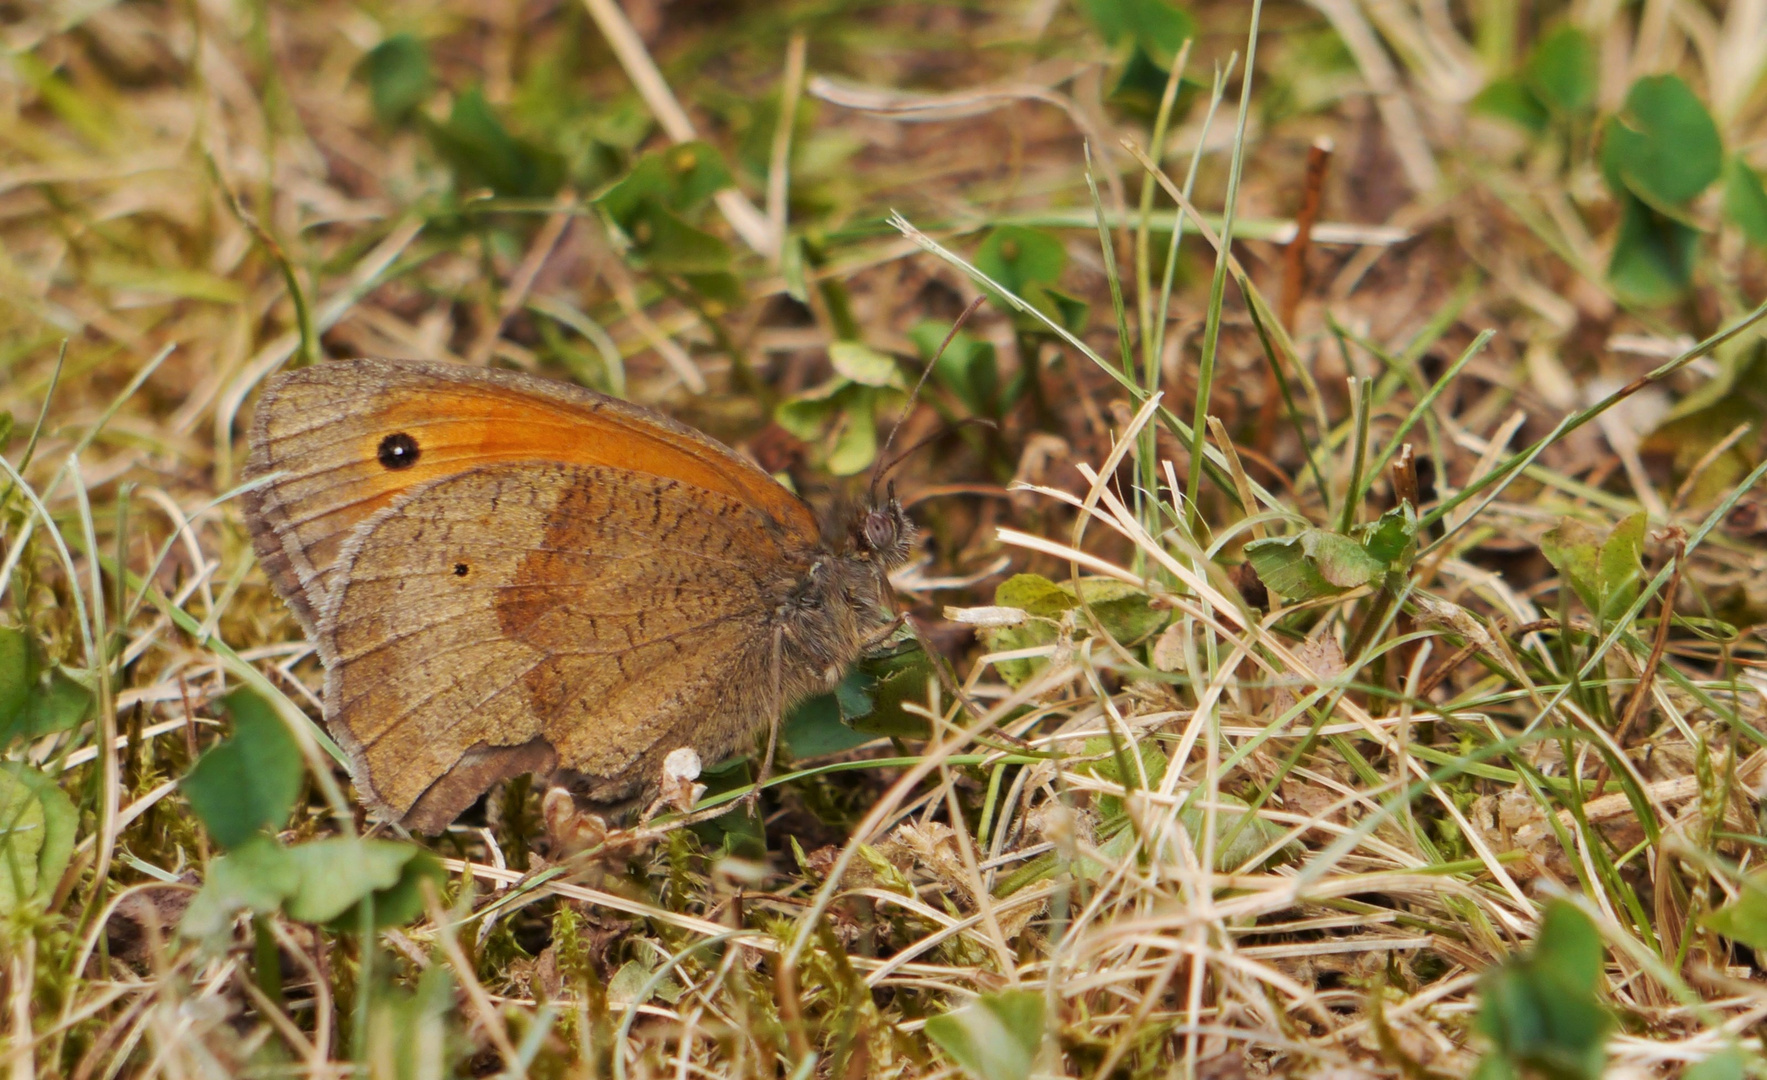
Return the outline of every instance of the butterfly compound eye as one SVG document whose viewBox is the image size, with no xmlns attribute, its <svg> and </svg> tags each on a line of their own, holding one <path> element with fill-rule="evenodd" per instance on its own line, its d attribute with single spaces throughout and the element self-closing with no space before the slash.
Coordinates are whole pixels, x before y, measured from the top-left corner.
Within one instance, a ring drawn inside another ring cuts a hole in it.
<svg viewBox="0 0 1767 1080">
<path fill-rule="evenodd" d="M 378 461 L 388 470 L 400 470 L 416 464 L 420 454 L 419 446 L 413 437 L 403 431 L 386 436 L 380 443 L 377 450 Z"/>
<path fill-rule="evenodd" d="M 875 556 L 888 567 L 894 567 L 907 559 L 914 534 L 914 528 L 897 500 L 892 497 L 884 504 L 865 513 L 858 523 L 856 540 L 859 547 Z"/>
</svg>

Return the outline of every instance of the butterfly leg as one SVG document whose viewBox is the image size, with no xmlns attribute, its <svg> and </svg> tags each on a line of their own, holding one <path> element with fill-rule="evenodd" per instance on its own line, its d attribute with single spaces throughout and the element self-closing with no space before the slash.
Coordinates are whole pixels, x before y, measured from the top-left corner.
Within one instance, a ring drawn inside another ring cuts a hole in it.
<svg viewBox="0 0 1767 1080">
<path fill-rule="evenodd" d="M 759 797 L 764 786 L 770 778 L 776 754 L 780 730 L 783 722 L 783 629 L 775 629 L 772 654 L 773 682 L 773 691 L 768 709 L 769 721 L 767 745 L 761 768 L 751 791 L 743 800 L 758 807 Z"/>
</svg>

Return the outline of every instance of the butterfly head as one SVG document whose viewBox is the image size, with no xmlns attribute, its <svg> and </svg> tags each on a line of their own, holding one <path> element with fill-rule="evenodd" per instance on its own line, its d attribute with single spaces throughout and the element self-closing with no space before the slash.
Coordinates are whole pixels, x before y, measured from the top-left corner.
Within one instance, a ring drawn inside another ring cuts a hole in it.
<svg viewBox="0 0 1767 1080">
<path fill-rule="evenodd" d="M 912 550 L 917 531 L 896 495 L 892 483 L 885 497 L 857 516 L 851 527 L 851 542 L 854 552 L 886 572 L 906 562 Z"/>
</svg>

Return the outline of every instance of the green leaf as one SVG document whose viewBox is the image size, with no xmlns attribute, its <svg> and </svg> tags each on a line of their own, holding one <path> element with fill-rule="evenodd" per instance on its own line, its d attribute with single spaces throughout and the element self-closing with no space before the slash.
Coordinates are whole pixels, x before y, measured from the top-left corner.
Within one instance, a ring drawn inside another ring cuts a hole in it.
<svg viewBox="0 0 1767 1080">
<path fill-rule="evenodd" d="M 1077 598 L 1084 598 L 1085 604 L 1101 630 L 1120 643 L 1131 644 L 1139 641 L 1164 625 L 1167 620 L 1166 612 L 1154 609 L 1146 592 L 1131 584 L 1113 579 L 1080 579 L 1077 596 L 1073 583 L 1064 583 L 1060 588 L 1076 598 L 1074 606 L 1079 606 Z"/>
<path fill-rule="evenodd" d="M 726 270 L 712 273 L 683 273 L 682 278 L 687 287 L 705 302 L 708 314 L 716 315 L 741 306 L 746 300 L 746 294 L 741 279 L 733 273 Z"/>
<path fill-rule="evenodd" d="M 828 470 L 835 476 L 852 476 L 864 471 L 875 460 L 877 449 L 877 435 L 872 395 L 866 394 L 855 398 L 844 414 L 826 463 Z"/>
<path fill-rule="evenodd" d="M 982 1080 L 1025 1080 L 1031 1073 L 1043 1035 L 1044 998 L 1040 992 L 1026 990 L 1013 990 L 981 996 L 970 1005 L 928 1020 L 925 1027 L 927 1036 L 969 1074 Z"/>
<path fill-rule="evenodd" d="M 259 835 L 252 837 L 225 855 L 210 862 L 206 881 L 187 909 L 180 924 L 180 933 L 216 947 L 223 944 L 236 916 L 243 911 L 266 913 L 275 911 L 299 886 L 300 869 L 288 855 L 288 851 L 268 836 Z"/>
<path fill-rule="evenodd" d="M 1568 902 L 1555 901 L 1547 907 L 1532 955 L 1533 962 L 1550 970 L 1568 986 L 1582 993 L 1592 994 L 1600 981 L 1604 950 L 1599 931 L 1582 911 Z"/>
<path fill-rule="evenodd" d="M 1684 206 L 1719 177 L 1722 161 L 1722 144 L 1716 125 L 1701 101 L 1678 75 L 1645 76 L 1633 84 L 1620 115 L 1610 118 L 1604 128 L 1601 162 L 1608 183 L 1615 192 L 1628 191 L 1658 210 Z"/>
<path fill-rule="evenodd" d="M 1767 247 L 1767 193 L 1758 174 L 1739 157 L 1733 156 L 1726 166 L 1723 210 L 1727 219 L 1738 228 L 1749 242 L 1758 247 Z"/>
<path fill-rule="evenodd" d="M 1040 575 L 1024 573 L 1015 575 L 997 586 L 994 601 L 996 605 L 1021 609 L 1033 616 L 1056 619 L 1061 613 L 1076 607 L 1077 600 L 1073 592 Z"/>
<path fill-rule="evenodd" d="M 375 927 L 403 924 L 422 912 L 421 880 L 428 878 L 439 887 L 445 880 L 441 865 L 427 852 L 411 844 L 385 840 L 337 837 L 309 842 L 287 850 L 287 858 L 298 874 L 298 886 L 287 895 L 284 908 L 290 917 L 300 921 L 329 924 L 343 932 L 360 928 L 359 904 L 372 896 Z"/>
<path fill-rule="evenodd" d="M 703 141 L 693 141 L 672 146 L 655 154 L 664 167 L 667 180 L 666 204 L 674 211 L 685 214 L 699 209 L 718 192 L 734 183 L 731 173 L 715 147 Z"/>
<path fill-rule="evenodd" d="M 26 740 L 74 728 L 90 715 L 95 701 L 94 693 L 55 666 L 45 671 L 29 632 L 21 628 L 0 627 L 0 748 L 15 740 Z"/>
<path fill-rule="evenodd" d="M 1550 903 L 1539 936 L 1530 955 L 1513 958 L 1487 972 L 1480 981 L 1481 1003 L 1476 1027 L 1495 1043 L 1495 1051 L 1513 1071 L 1533 1072 L 1560 1080 L 1594 1080 L 1602 1074 L 1605 1040 L 1614 1020 L 1594 992 L 1601 973 L 1603 948 L 1598 931 L 1580 910 L 1564 900 Z"/>
<path fill-rule="evenodd" d="M 632 241 L 634 251 L 650 269 L 662 273 L 675 273 L 687 275 L 707 275 L 727 273 L 732 261 L 732 251 L 721 238 L 697 228 L 656 200 L 646 200 L 621 225 Z"/>
<path fill-rule="evenodd" d="M 1688 1067 L 1682 1074 L 1682 1080 L 1745 1080 L 1747 1059 L 1736 1047 L 1729 1047 Z"/>
<path fill-rule="evenodd" d="M 1239 868 L 1282 836 L 1284 828 L 1253 813 L 1246 801 L 1228 792 L 1218 792 L 1216 800 L 1214 865 L 1217 872 L 1226 873 Z M 1200 856 L 1208 809 L 1192 799 L 1180 808 L 1179 820 Z M 1291 843 L 1268 858 L 1266 864 L 1284 861 L 1297 846 Z M 1241 827 L 1240 822 L 1249 814 L 1252 818 Z M 1170 857 L 1177 860 L 1178 853 L 1173 851 Z M 1233 842 L 1224 844 L 1230 837 Z"/>
<path fill-rule="evenodd" d="M 903 706 L 910 702 L 924 702 L 928 681 L 936 677 L 926 653 L 914 644 L 899 641 L 895 650 L 863 658 L 854 668 L 854 674 L 867 680 L 858 694 L 844 682 L 836 691 L 844 722 L 871 737 L 881 735 L 899 738 L 926 738 L 930 733 L 930 723 L 922 716 L 908 713 Z"/>
<path fill-rule="evenodd" d="M 1526 83 L 1540 103 L 1553 112 L 1562 115 L 1582 112 L 1593 106 L 1597 89 L 1598 71 L 1595 45 L 1586 32 L 1573 25 L 1565 24 L 1543 37 L 1536 45 L 1525 67 Z"/>
<path fill-rule="evenodd" d="M 704 142 L 688 142 L 642 156 L 625 176 L 595 199 L 595 203 L 626 231 L 632 233 L 632 218 L 645 204 L 657 204 L 673 213 L 686 215 L 697 211 L 718 191 L 732 185 L 732 177 L 715 148 Z"/>
<path fill-rule="evenodd" d="M 68 797 L 51 778 L 18 762 L 0 762 L 0 917 L 18 911 L 25 903 L 47 898 L 59 882 L 71 859 L 79 815 Z"/>
<path fill-rule="evenodd" d="M 1306 556 L 1315 566 L 1322 577 L 1333 586 L 1342 589 L 1356 588 L 1373 582 L 1386 568 L 1386 564 L 1371 554 L 1352 538 L 1330 531 L 1315 529 L 1302 535 L 1302 546 Z"/>
<path fill-rule="evenodd" d="M 426 101 L 435 86 L 426 45 L 411 33 L 400 33 L 387 38 L 366 54 L 357 69 L 357 75 L 368 83 L 374 114 L 383 125 L 393 126 L 405 121 Z"/>
<path fill-rule="evenodd" d="M 1544 132 L 1550 121 L 1550 114 L 1527 84 L 1520 77 L 1508 77 L 1492 80 L 1472 99 L 1471 108 L 1475 113 L 1491 116 L 1511 122 L 1533 134 Z"/>
<path fill-rule="evenodd" d="M 1058 583 L 1034 574 L 1018 574 L 996 587 L 994 604 L 1019 609 L 1034 617 L 1031 621 L 1015 626 L 984 628 L 982 638 L 990 651 L 1004 652 L 1050 644 L 1057 640 L 1058 630 L 1052 623 L 1065 612 L 1080 608 L 1082 595 L 1099 628 L 1120 643 L 1132 644 L 1150 635 L 1167 621 L 1166 613 L 1153 608 L 1145 591 L 1133 585 L 1112 579 L 1081 578 L 1077 591 L 1073 582 Z M 1004 660 L 996 668 L 1009 685 L 1019 686 L 1047 662 L 1039 658 Z M 1090 624 L 1083 620 L 1077 629 L 1084 632 Z"/>
<path fill-rule="evenodd" d="M 1051 315 L 1060 326 L 1077 336 L 1086 329 L 1089 307 L 1088 303 L 1052 288 L 1032 285 L 1029 290 L 1039 298 L 1033 301 L 1039 309 Z"/>
<path fill-rule="evenodd" d="M 1374 523 L 1354 530 L 1356 536 L 1367 554 L 1385 567 L 1402 571 L 1408 569 L 1416 553 L 1418 521 L 1415 509 L 1407 503 L 1386 512 Z"/>
<path fill-rule="evenodd" d="M 808 442 L 820 439 L 830 419 L 839 414 L 855 394 L 852 384 L 838 377 L 811 389 L 800 393 L 782 402 L 775 408 L 774 419 L 784 429 L 798 439 Z"/>
<path fill-rule="evenodd" d="M 36 676 L 31 638 L 27 632 L 21 628 L 0 627 L 0 747 L 9 741 L 32 697 Z"/>
<path fill-rule="evenodd" d="M 473 88 L 457 96 L 447 123 L 428 125 L 432 143 L 454 171 L 457 187 L 465 192 L 489 187 L 496 195 L 507 197 L 544 197 L 556 193 L 565 176 L 564 160 L 555 152 L 512 135 L 479 89 Z"/>
<path fill-rule="evenodd" d="M 1737 897 L 1702 918 L 1702 924 L 1716 933 L 1756 950 L 1767 950 L 1767 871 L 1759 871 L 1745 879 Z"/>
<path fill-rule="evenodd" d="M 948 327 L 943 323 L 927 319 L 914 327 L 909 335 L 923 359 L 933 362 L 935 379 L 975 415 L 1000 416 L 1011 402 L 1001 402 L 1000 397 L 998 362 L 993 345 L 961 331 L 953 335 L 941 354 L 938 350 L 948 334 Z"/>
<path fill-rule="evenodd" d="M 1175 60 L 1175 52 L 1164 54 L 1164 59 L 1158 59 L 1138 43 L 1128 48 L 1129 55 L 1107 97 L 1111 104 L 1148 118 L 1157 116 L 1170 75 L 1170 66 Z M 1181 116 L 1204 87 L 1202 83 L 1182 75 L 1173 106 L 1175 116 Z"/>
<path fill-rule="evenodd" d="M 1059 238 L 1049 232 L 1022 226 L 1007 225 L 994 229 L 977 249 L 974 261 L 977 268 L 1006 289 L 1024 298 L 1027 286 L 1053 284 L 1065 268 L 1067 253 Z"/>
<path fill-rule="evenodd" d="M 1077 5 L 1109 45 L 1116 46 L 1127 38 L 1158 63 L 1169 67 L 1185 40 L 1197 37 L 1196 21 L 1187 11 L 1165 0 L 1077 0 Z"/>
<path fill-rule="evenodd" d="M 831 364 L 836 373 L 852 382 L 871 387 L 904 389 L 902 376 L 896 361 L 893 357 L 856 341 L 836 341 L 829 346 L 828 353 Z"/>
<path fill-rule="evenodd" d="M 1082 751 L 1085 757 L 1098 757 L 1097 761 L 1087 761 L 1077 767 L 1077 771 L 1123 787 L 1127 790 L 1144 790 L 1158 787 L 1167 770 L 1168 759 L 1155 740 L 1146 738 L 1137 741 L 1136 746 L 1140 764 L 1139 771 L 1125 778 L 1122 766 L 1127 764 L 1133 767 L 1133 760 L 1125 755 L 1125 761 L 1119 762 L 1113 742 L 1109 736 L 1098 736 L 1085 740 Z M 1122 798 L 1111 795 L 1100 795 L 1096 802 L 1098 812 L 1105 821 L 1122 817 L 1124 810 Z"/>
<path fill-rule="evenodd" d="M 767 857 L 764 826 L 754 805 L 750 804 L 744 808 L 690 826 L 703 842 L 715 849 L 715 855 L 731 854 L 742 858 L 763 860 Z M 756 773 L 748 757 L 738 756 L 704 769 L 699 779 L 706 787 L 708 797 L 753 785 Z"/>
<path fill-rule="evenodd" d="M 1309 528 L 1296 536 L 1267 538 L 1250 542 L 1245 547 L 1246 557 L 1267 587 L 1289 600 L 1308 600 L 1340 593 L 1376 581 L 1388 569 L 1388 564 L 1373 556 L 1353 538 L 1318 528 Z"/>
<path fill-rule="evenodd" d="M 1645 305 L 1660 305 L 1673 302 L 1684 294 L 1691 281 L 1699 236 L 1696 230 L 1655 210 L 1629 192 L 1621 194 L 1622 216 L 1607 274 L 1616 291 L 1629 302 Z"/>
<path fill-rule="evenodd" d="M 1009 652 L 1054 644 L 1058 639 L 1058 630 L 1047 622 L 1031 621 L 1018 626 L 983 628 L 981 635 L 988 652 Z M 1047 658 L 1031 657 L 997 661 L 993 666 L 1010 687 L 1018 688 L 1047 666 Z"/>
<path fill-rule="evenodd" d="M 181 782 L 187 800 L 217 842 L 231 849 L 266 829 L 276 831 L 285 823 L 300 791 L 305 766 L 298 745 L 272 707 L 253 692 L 241 689 L 220 700 L 232 720 L 233 734 L 228 740 L 207 750 Z"/>
<path fill-rule="evenodd" d="M 857 671 L 848 672 L 836 690 L 814 696 L 797 705 L 782 723 L 781 743 L 793 759 L 807 759 L 842 752 L 873 740 L 876 736 L 854 729 L 843 722 L 843 691 L 849 696 L 856 692 L 862 697 L 869 681 Z M 866 712 L 870 709 L 870 698 L 866 696 Z"/>
<path fill-rule="evenodd" d="M 424 970 L 411 994 L 394 985 L 376 988 L 370 1001 L 366 1039 L 366 1060 L 376 1064 L 369 1075 L 388 1080 L 437 1080 L 460 1075 L 455 1067 L 463 1056 L 451 1034 L 450 1017 L 455 1013 L 456 999 L 452 973 L 448 966 L 437 962 Z"/>
<path fill-rule="evenodd" d="M 1640 562 L 1647 517 L 1641 511 L 1622 520 L 1605 536 L 1578 521 L 1567 518 L 1543 536 L 1541 550 L 1550 563 L 1557 569 L 1589 610 L 1601 623 L 1607 623 L 1625 611 L 1637 597 L 1642 573 Z"/>
</svg>

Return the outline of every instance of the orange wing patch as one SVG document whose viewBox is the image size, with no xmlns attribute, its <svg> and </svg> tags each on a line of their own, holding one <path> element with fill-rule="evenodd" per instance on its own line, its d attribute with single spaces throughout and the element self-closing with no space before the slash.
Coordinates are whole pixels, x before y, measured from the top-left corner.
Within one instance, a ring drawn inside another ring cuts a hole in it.
<svg viewBox="0 0 1767 1080">
<path fill-rule="evenodd" d="M 575 386 L 519 373 L 413 361 L 354 360 L 330 362 L 285 375 L 269 384 L 259 404 L 247 479 L 279 471 L 284 476 L 247 497 L 258 553 L 276 586 L 312 631 L 344 543 L 358 524 L 418 486 L 487 465 L 527 461 L 602 466 L 673 479 L 737 500 L 780 525 L 791 544 L 808 547 L 820 541 L 816 520 L 804 504 L 765 473 L 721 444 L 658 414 Z"/>
</svg>

